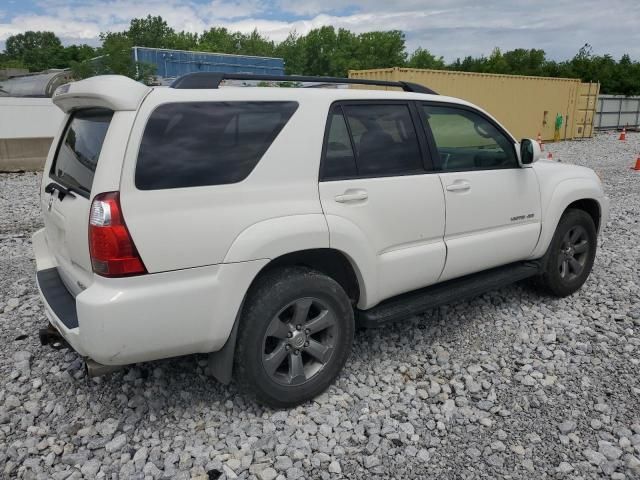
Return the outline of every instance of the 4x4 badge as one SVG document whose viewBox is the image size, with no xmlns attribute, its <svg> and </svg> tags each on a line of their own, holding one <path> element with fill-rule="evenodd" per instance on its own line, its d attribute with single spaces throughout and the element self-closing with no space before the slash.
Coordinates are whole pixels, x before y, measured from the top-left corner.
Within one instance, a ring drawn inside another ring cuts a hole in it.
<svg viewBox="0 0 640 480">
<path fill-rule="evenodd" d="M 53 199 L 53 195 L 54 194 L 50 195 L 48 205 L 48 211 L 51 211 L 54 198 Z"/>
</svg>

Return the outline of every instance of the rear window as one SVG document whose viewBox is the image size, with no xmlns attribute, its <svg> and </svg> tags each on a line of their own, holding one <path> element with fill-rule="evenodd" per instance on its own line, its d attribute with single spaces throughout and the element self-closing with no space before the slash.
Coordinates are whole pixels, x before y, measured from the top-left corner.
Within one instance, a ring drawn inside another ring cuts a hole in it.
<svg viewBox="0 0 640 480">
<path fill-rule="evenodd" d="M 242 181 L 250 174 L 297 108 L 297 102 L 193 102 L 189 103 L 172 103 L 159 106 L 150 116 L 143 135 L 139 152 L 135 176 L 136 187 L 144 190 L 177 188 L 229 184 Z"/>
<path fill-rule="evenodd" d="M 83 109 L 73 113 L 65 130 L 50 172 L 51 177 L 69 188 L 73 189 L 86 196 L 90 194 L 95 171 L 104 140 L 114 112 L 106 109 Z"/>
</svg>

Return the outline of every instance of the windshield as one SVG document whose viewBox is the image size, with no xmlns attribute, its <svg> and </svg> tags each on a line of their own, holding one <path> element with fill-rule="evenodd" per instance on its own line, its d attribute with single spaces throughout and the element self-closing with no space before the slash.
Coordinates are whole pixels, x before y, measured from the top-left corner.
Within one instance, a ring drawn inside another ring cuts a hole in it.
<svg viewBox="0 0 640 480">
<path fill-rule="evenodd" d="M 74 189 L 87 196 L 90 194 L 94 175 L 98 160 L 107 131 L 113 115 L 111 110 L 95 108 L 82 110 L 73 113 L 62 138 L 51 169 L 50 176 L 67 187 Z"/>
</svg>

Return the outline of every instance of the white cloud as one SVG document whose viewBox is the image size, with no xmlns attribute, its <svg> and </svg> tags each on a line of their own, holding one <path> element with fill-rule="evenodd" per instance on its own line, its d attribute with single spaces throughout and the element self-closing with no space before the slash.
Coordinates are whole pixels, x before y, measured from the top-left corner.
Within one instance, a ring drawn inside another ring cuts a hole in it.
<svg viewBox="0 0 640 480">
<path fill-rule="evenodd" d="M 223 19 L 245 18 L 263 12 L 266 7 L 264 3 L 258 0 L 231 1 L 221 0 L 212 0 L 206 5 L 199 8 L 199 13 L 208 17 L 208 18 Z"/>
<path fill-rule="evenodd" d="M 0 39 L 5 41 L 8 36 L 23 32 L 26 30 L 43 30 L 56 32 L 57 36 L 81 39 L 96 39 L 100 32 L 98 25 L 95 22 L 71 20 L 57 17 L 42 15 L 24 15 L 22 16 L 14 17 L 10 23 L 6 24 L 0 24 Z"/>
<path fill-rule="evenodd" d="M 41 0 L 35 12 L 12 15 L 11 11 L 0 12 L 0 45 L 9 36 L 27 30 L 53 30 L 65 43 L 84 42 L 95 44 L 101 31 L 125 30 L 131 18 L 160 14 L 174 29 L 199 32 L 216 25 L 247 32 L 255 29 L 277 41 L 283 40 L 293 29 L 302 34 L 325 24 L 357 31 L 399 29 L 405 32 L 409 49 L 422 46 L 449 60 L 468 55 L 489 54 L 495 45 L 505 50 L 515 48 L 544 48 L 552 58 L 569 58 L 586 42 L 591 43 L 597 53 L 612 53 L 616 58 L 626 51 L 636 59 L 640 58 L 640 31 L 636 28 L 640 15 L 640 2 L 625 0 L 609 0 L 606 5 L 596 0 L 540 0 L 536 2 L 514 2 L 510 0 L 492 0 L 480 4 L 474 0 L 398 0 L 392 4 L 387 0 L 227 0 L 186 1 L 172 0 Z"/>
</svg>

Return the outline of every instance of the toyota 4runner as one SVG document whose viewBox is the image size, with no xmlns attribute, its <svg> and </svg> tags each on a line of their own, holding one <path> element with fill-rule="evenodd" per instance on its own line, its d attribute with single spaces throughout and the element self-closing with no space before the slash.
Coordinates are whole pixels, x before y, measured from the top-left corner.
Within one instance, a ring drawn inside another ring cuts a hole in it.
<svg viewBox="0 0 640 480">
<path fill-rule="evenodd" d="M 580 288 L 590 273 L 596 251 L 597 234 L 607 222 L 608 200 L 594 171 L 583 167 L 541 160 L 540 145 L 530 138 L 519 142 L 485 111 L 465 101 L 440 95 L 411 83 L 301 77 L 277 77 L 197 73 L 178 78 L 171 87 L 152 88 L 120 76 L 100 76 L 58 87 L 52 101 L 67 114 L 47 158 L 40 194 L 45 227 L 33 235 L 38 284 L 50 325 L 40 332 L 41 343 L 72 347 L 85 359 L 89 375 L 98 375 L 128 364 L 194 353 L 210 353 L 209 371 L 223 383 L 233 379 L 260 402 L 277 407 L 292 406 L 316 396 L 334 382 L 349 354 L 356 325 L 375 326 L 408 318 L 436 306 L 533 276 L 553 295 L 566 296 Z M 298 88 L 238 88 L 228 84 L 241 79 L 244 83 L 298 81 Z M 372 85 L 376 88 L 322 88 L 336 83 Z"/>
</svg>

